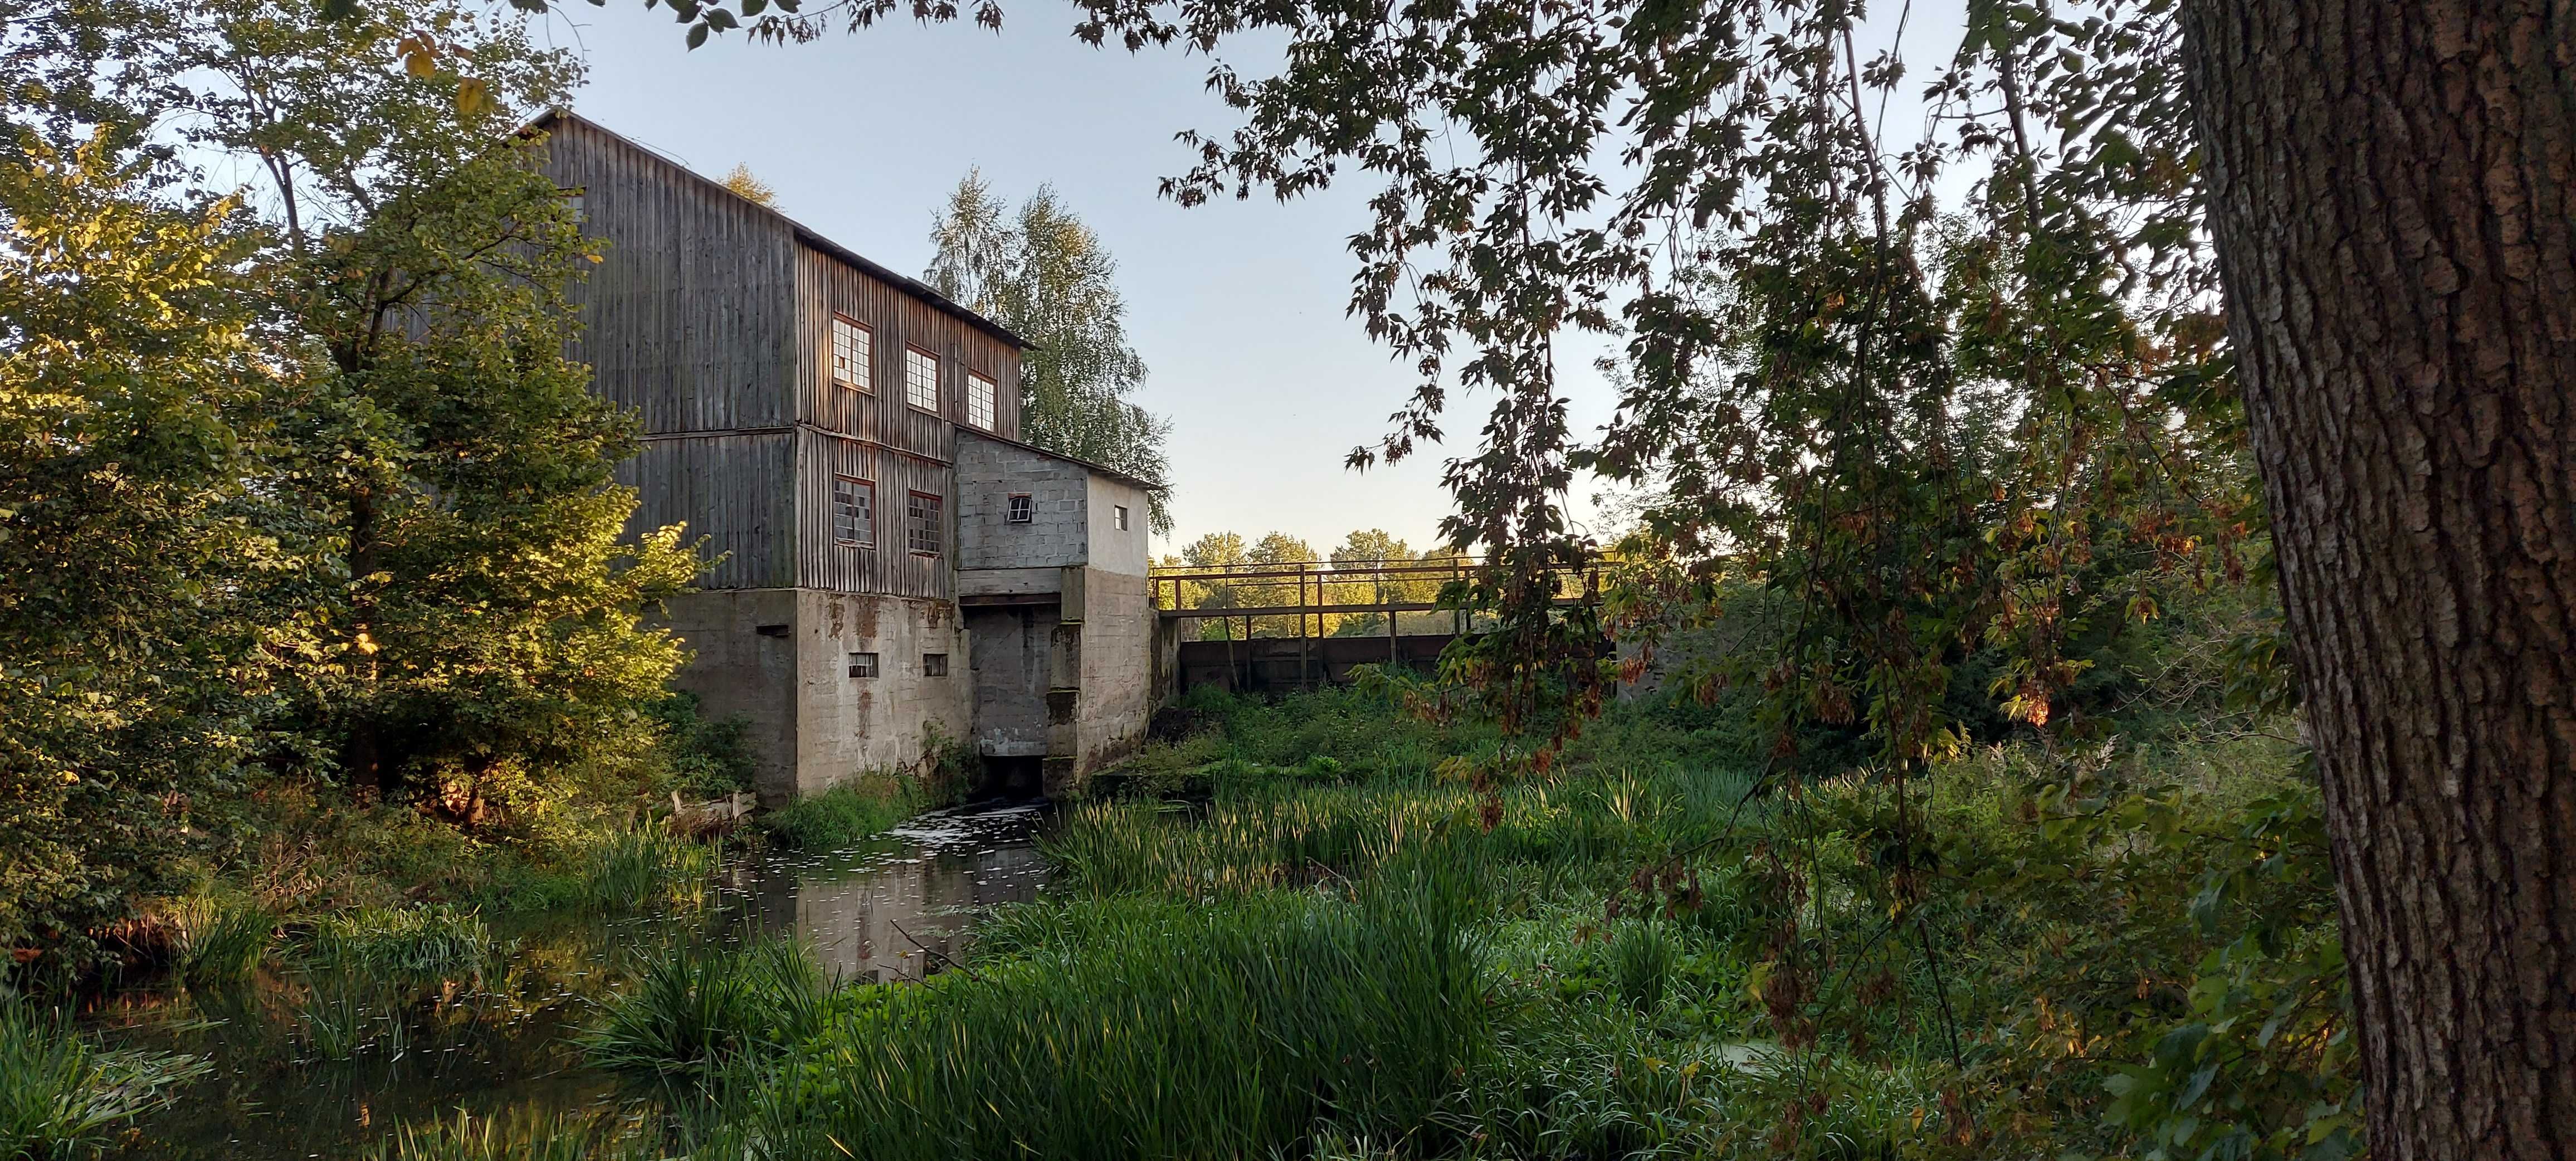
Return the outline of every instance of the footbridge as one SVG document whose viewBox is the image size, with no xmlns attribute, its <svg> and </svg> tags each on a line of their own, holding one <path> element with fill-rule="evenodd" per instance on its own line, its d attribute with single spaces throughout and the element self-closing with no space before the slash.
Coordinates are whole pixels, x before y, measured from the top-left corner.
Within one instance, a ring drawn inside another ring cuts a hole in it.
<svg viewBox="0 0 2576 1161">
<path fill-rule="evenodd" d="M 1172 693 L 1205 684 L 1240 692 L 1304 689 L 1348 681 L 1353 668 L 1362 664 L 1388 664 L 1428 670 L 1451 639 L 1480 630 L 1479 616 L 1442 594 L 1459 591 L 1484 563 L 1480 558 L 1461 556 L 1420 559 L 1307 561 L 1204 566 L 1164 566 L 1151 569 L 1150 582 L 1159 617 L 1157 653 Z M 1578 604 L 1598 599 L 1598 572 L 1588 568 L 1558 570 L 1558 604 Z"/>
</svg>

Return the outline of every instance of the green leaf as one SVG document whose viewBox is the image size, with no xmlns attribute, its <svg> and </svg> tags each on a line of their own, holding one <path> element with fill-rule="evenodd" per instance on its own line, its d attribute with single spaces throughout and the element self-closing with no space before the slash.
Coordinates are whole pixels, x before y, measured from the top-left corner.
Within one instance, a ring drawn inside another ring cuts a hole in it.
<svg viewBox="0 0 2576 1161">
<path fill-rule="evenodd" d="M 689 30 L 686 40 L 686 47 L 691 50 L 701 47 L 708 37 L 710 30 L 706 24 L 697 24 Z"/>
<path fill-rule="evenodd" d="M 757 16 L 767 7 L 768 0 L 742 0 L 741 7 L 741 15 L 746 18 Z"/>
</svg>

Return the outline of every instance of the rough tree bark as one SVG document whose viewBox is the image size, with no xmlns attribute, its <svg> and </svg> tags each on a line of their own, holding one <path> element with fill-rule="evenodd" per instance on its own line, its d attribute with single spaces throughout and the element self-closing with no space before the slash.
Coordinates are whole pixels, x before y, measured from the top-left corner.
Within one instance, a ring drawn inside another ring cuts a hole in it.
<svg viewBox="0 0 2576 1161">
<path fill-rule="evenodd" d="M 2576 506 L 2576 194 L 2576 5 L 2566 0 L 2189 0 L 2183 20 L 2191 91 L 2210 170 L 2213 230 L 2256 453 L 2270 504 L 2285 606 L 2323 782 L 2351 970 L 2372 1153 L 2394 1161 L 2576 1157 Z"/>
</svg>

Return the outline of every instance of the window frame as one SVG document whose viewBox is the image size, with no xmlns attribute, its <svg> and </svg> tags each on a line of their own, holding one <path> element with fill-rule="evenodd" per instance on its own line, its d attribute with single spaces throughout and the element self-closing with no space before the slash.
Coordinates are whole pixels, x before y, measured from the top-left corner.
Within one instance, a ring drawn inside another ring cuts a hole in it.
<svg viewBox="0 0 2576 1161">
<path fill-rule="evenodd" d="M 860 369 L 860 378 L 856 380 L 843 379 L 836 369 L 827 371 L 835 388 L 855 391 L 862 394 L 873 395 L 874 334 L 873 327 L 850 316 L 836 311 L 831 314 L 831 323 L 827 339 L 827 368 L 838 361 L 837 343 L 839 326 L 845 324 L 864 337 L 867 345 L 866 365 Z"/>
<path fill-rule="evenodd" d="M 923 677 L 946 677 L 950 675 L 949 656 L 946 652 L 925 652 L 921 655 L 922 673 Z M 936 672 L 932 670 L 936 661 Z"/>
<path fill-rule="evenodd" d="M 882 673 L 881 655 L 874 651 L 848 653 L 847 676 L 854 679 L 868 680 L 880 677 Z"/>
<path fill-rule="evenodd" d="M 1124 505 L 1113 505 L 1114 520 L 1117 530 L 1125 531 L 1130 529 L 1130 517 L 1129 508 Z"/>
<path fill-rule="evenodd" d="M 935 352 L 907 342 L 905 372 L 905 402 L 908 407 L 936 415 L 942 415 L 943 385 L 941 381 L 944 370 L 940 356 Z M 929 385 L 931 404 L 926 407 L 914 398 L 913 360 L 915 356 L 928 361 L 930 369 Z"/>
<path fill-rule="evenodd" d="M 879 506 L 875 503 L 875 482 L 867 478 L 835 472 L 833 476 L 834 489 L 831 499 L 831 531 L 835 545 L 839 547 L 873 549 L 878 545 Z M 845 540 L 840 537 L 840 483 L 856 484 L 864 491 L 868 516 L 866 540 Z"/>
<path fill-rule="evenodd" d="M 1034 501 L 1032 493 L 1011 493 L 1006 496 L 1005 519 L 1006 524 L 1034 524 Z"/>
<path fill-rule="evenodd" d="M 907 489 L 906 550 L 911 555 L 935 559 L 944 555 L 945 542 L 945 497 L 940 494 Z M 912 509 L 912 500 L 928 500 L 931 506 L 930 519 L 926 526 L 918 525 Z M 915 533 L 925 527 L 935 546 L 927 551 L 917 546 Z"/>
<path fill-rule="evenodd" d="M 969 368 L 966 373 L 967 384 L 965 406 L 967 424 L 985 432 L 995 432 L 998 419 L 998 383 L 994 378 L 984 375 Z M 982 419 L 977 419 L 979 389 L 981 394 Z"/>
</svg>

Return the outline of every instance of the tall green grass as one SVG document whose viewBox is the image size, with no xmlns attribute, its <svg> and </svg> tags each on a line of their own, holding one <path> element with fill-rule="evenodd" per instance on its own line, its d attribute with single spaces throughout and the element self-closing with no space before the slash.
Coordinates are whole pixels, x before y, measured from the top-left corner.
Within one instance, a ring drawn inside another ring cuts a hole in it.
<svg viewBox="0 0 2576 1161">
<path fill-rule="evenodd" d="M 369 1151 L 369 1161 L 599 1161 L 606 1158 L 651 1158 L 659 1156 L 629 1124 L 615 1117 L 585 1114 L 475 1116 L 461 1108 L 453 1117 L 420 1124 L 407 1124 Z"/>
<path fill-rule="evenodd" d="M 613 833 L 592 846 L 582 870 L 578 903 L 614 911 L 632 911 L 663 907 L 693 908 L 704 904 L 716 857 L 710 847 L 659 829 L 641 829 Z"/>
<path fill-rule="evenodd" d="M 752 1060 L 765 1060 L 820 1029 L 829 987 L 820 970 L 791 940 L 757 939 L 738 944 L 700 944 L 652 963 L 632 987 L 609 1002 L 598 1020 L 578 1039 L 588 1065 L 629 1078 L 665 1086 L 677 1081 L 704 1087 L 730 1067 Z"/>
<path fill-rule="evenodd" d="M 35 1009 L 17 997 L 0 992 L 0 1157 L 38 1159 L 70 1158 L 104 1151 L 120 1127 L 139 1115 L 171 1103 L 180 1087 L 207 1074 L 211 1065 L 202 1058 L 181 1054 L 101 1049 L 76 1033 L 60 1013 Z"/>
<path fill-rule="evenodd" d="M 847 849 L 880 835 L 935 804 L 916 778 L 879 774 L 841 783 L 760 817 L 765 831 L 787 848 L 809 852 L 826 852 Z"/>
<path fill-rule="evenodd" d="M 1441 1134 L 1436 1115 L 1459 1074 L 1489 1049 L 1497 1012 L 1483 992 L 1473 875 L 1428 859 L 1391 863 L 1349 896 L 1271 892 L 1204 907 L 1146 898 L 1103 899 L 1020 913 L 987 934 L 999 956 L 974 973 L 942 973 L 926 986 L 875 991 L 871 1003 L 843 1012 L 788 1065 L 789 1084 L 756 1113 L 757 1132 L 798 1155 L 868 1157 L 1265 1157 L 1300 1146 L 1323 1124 L 1395 1138 Z"/>
<path fill-rule="evenodd" d="M 172 966 L 179 979 L 192 984 L 236 984 L 250 977 L 264 959 L 277 927 L 277 917 L 268 909 L 247 900 L 225 896 L 199 895 L 182 901 L 172 913 Z"/>
<path fill-rule="evenodd" d="M 476 911 L 443 904 L 401 908 L 365 908 L 325 916 L 315 923 L 307 953 L 318 968 L 416 976 L 472 973 L 484 965 L 493 953 L 494 941 L 488 925 Z"/>
</svg>

